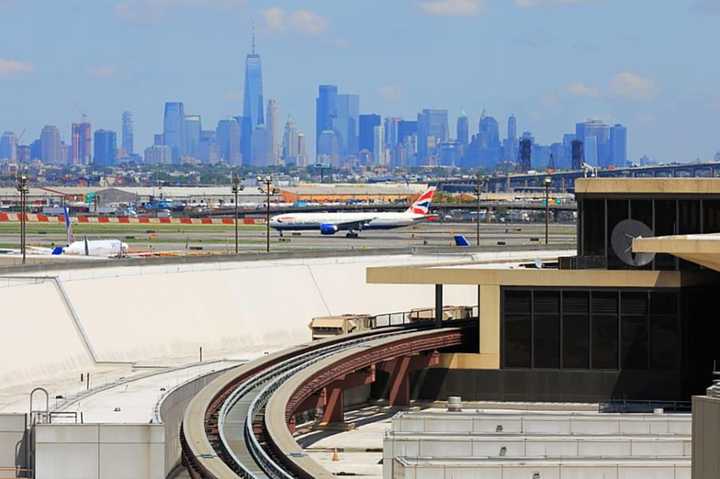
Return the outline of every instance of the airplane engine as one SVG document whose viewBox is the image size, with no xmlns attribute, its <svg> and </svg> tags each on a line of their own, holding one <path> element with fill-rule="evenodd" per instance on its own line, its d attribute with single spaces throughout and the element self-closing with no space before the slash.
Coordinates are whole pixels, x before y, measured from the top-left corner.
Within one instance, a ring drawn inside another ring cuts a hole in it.
<svg viewBox="0 0 720 479">
<path fill-rule="evenodd" d="M 338 230 L 338 226 L 331 224 L 321 224 L 320 226 L 320 230 L 321 234 L 326 235 L 331 235 L 335 234 Z"/>
</svg>

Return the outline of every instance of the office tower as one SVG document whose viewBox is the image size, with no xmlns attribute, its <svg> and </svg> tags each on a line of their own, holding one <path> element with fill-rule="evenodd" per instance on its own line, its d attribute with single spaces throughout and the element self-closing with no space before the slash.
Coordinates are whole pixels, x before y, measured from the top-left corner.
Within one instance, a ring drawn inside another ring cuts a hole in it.
<svg viewBox="0 0 720 479">
<path fill-rule="evenodd" d="M 519 171 L 524 173 L 532 170 L 532 157 L 533 141 L 532 136 L 528 135 L 523 135 L 523 137 L 519 143 L 519 162 L 518 167 Z"/>
<path fill-rule="evenodd" d="M 259 151 L 264 152 L 264 148 L 258 148 L 253 146 L 253 140 L 260 139 L 264 144 L 265 138 L 254 133 L 255 129 L 262 125 L 265 125 L 263 92 L 262 69 L 261 56 L 256 52 L 255 35 L 253 30 L 252 39 L 251 53 L 246 56 L 245 67 L 245 78 L 243 108 L 243 119 L 240 124 L 242 129 L 242 152 L 243 162 L 247 164 L 258 164 L 257 159 L 252 157 L 254 151 Z"/>
<path fill-rule="evenodd" d="M 333 123 L 333 127 L 337 136 L 340 157 L 344 159 L 349 157 L 356 156 L 358 152 L 359 112 L 359 96 L 350 94 L 339 94 L 337 98 L 336 116 Z"/>
<path fill-rule="evenodd" d="M 252 147 L 251 156 L 251 161 L 250 165 L 255 166 L 266 166 L 270 165 L 270 155 L 269 132 L 265 125 L 259 125 L 253 130 L 251 143 Z"/>
<path fill-rule="evenodd" d="M 509 162 L 513 162 L 517 161 L 518 144 L 517 133 L 517 121 L 515 115 L 509 115 L 507 123 L 507 137 L 503 143 L 504 157 L 504 161 Z"/>
<path fill-rule="evenodd" d="M 60 134 L 58 128 L 52 125 L 47 125 L 41 130 L 40 141 L 40 158 L 43 163 L 50 164 L 61 164 L 61 145 Z"/>
<path fill-rule="evenodd" d="M 182 102 L 167 102 L 165 105 L 163 131 L 163 138 L 164 144 L 171 147 L 172 151 L 172 163 L 179 163 L 182 156 L 186 153 L 184 149 L 185 143 L 185 120 L 184 107 Z"/>
<path fill-rule="evenodd" d="M 398 143 L 398 133 L 399 124 L 402 118 L 394 117 L 389 117 L 384 120 L 385 143 L 386 151 L 391 149 L 395 147 Z"/>
<path fill-rule="evenodd" d="M 425 109 L 418 115 L 417 131 L 418 141 L 418 152 L 419 160 L 421 164 L 427 163 L 429 157 L 435 154 L 437 145 L 448 140 L 448 114 L 447 110 Z"/>
<path fill-rule="evenodd" d="M 499 131 L 499 125 L 496 119 L 491 116 L 485 116 L 483 115 L 479 122 L 478 134 L 481 147 L 486 148 L 500 148 Z"/>
<path fill-rule="evenodd" d="M 86 165 L 91 163 L 93 151 L 92 150 L 92 133 L 91 124 L 84 118 L 82 122 L 78 123 L 73 123 L 71 129 L 71 163 Z"/>
<path fill-rule="evenodd" d="M 134 154 L 134 122 L 132 113 L 129 111 L 125 111 L 122 115 L 122 148 L 127 156 L 130 156 Z"/>
<path fill-rule="evenodd" d="M 386 152 L 384 143 L 385 139 L 384 129 L 383 125 L 378 125 L 374 127 L 373 134 L 374 141 L 373 142 L 373 159 L 375 164 L 382 166 L 386 165 L 387 162 L 386 157 Z"/>
<path fill-rule="evenodd" d="M 101 129 L 94 132 L 94 151 L 93 162 L 96 167 L 107 167 L 112 166 L 115 164 L 117 156 L 117 136 L 114 131 Z"/>
<path fill-rule="evenodd" d="M 374 128 L 381 124 L 381 117 L 377 114 L 364 114 L 359 116 L 359 151 L 366 150 L 369 152 L 374 152 Z"/>
<path fill-rule="evenodd" d="M 322 131 L 319 137 L 317 147 L 317 161 L 321 164 L 328 164 L 334 166 L 338 166 L 339 162 L 339 146 L 336 134 L 334 130 L 331 129 Z"/>
<path fill-rule="evenodd" d="M 31 161 L 37 160 L 41 160 L 42 154 L 42 149 L 41 140 L 39 139 L 35 139 L 30 145 L 30 157 Z"/>
<path fill-rule="evenodd" d="M 456 138 L 458 143 L 463 146 L 469 144 L 469 120 L 466 114 L 464 112 L 457 118 L 456 133 Z"/>
<path fill-rule="evenodd" d="M 576 138 L 584 142 L 584 146 L 585 162 L 593 166 L 597 166 L 606 168 L 610 163 L 610 148 L 609 141 L 610 127 L 601 121 L 597 120 L 590 120 L 576 124 Z"/>
<path fill-rule="evenodd" d="M 269 157 L 267 164 L 273 165 L 277 165 L 281 163 L 280 148 L 280 144 L 279 107 L 276 99 L 269 99 L 267 103 L 267 108 L 266 123 L 268 139 L 268 149 L 267 153 Z"/>
<path fill-rule="evenodd" d="M 562 167 L 564 151 L 562 143 L 557 142 L 550 145 L 550 160 L 547 166 L 548 169 L 559 169 Z"/>
<path fill-rule="evenodd" d="M 560 165 L 561 168 L 573 168 L 573 163 L 572 142 L 577 139 L 574 133 L 567 133 L 563 135 L 562 145 L 563 143 L 563 160 Z"/>
<path fill-rule="evenodd" d="M 334 120 L 337 115 L 337 104 L 338 88 L 334 85 L 320 85 L 318 95 L 316 99 L 316 145 L 320 144 L 320 137 L 322 133 L 329 130 L 333 130 L 334 126 Z M 319 148 L 315 148 L 319 151 L 316 155 L 320 156 Z"/>
<path fill-rule="evenodd" d="M 185 142 L 184 151 L 186 155 L 196 158 L 199 158 L 199 150 L 200 135 L 202 130 L 201 117 L 197 115 L 186 115 L 184 118 L 184 126 L 185 130 L 184 134 Z"/>
<path fill-rule="evenodd" d="M 212 130 L 201 130 L 198 148 L 198 158 L 202 162 L 208 164 L 217 164 L 220 160 L 220 156 L 216 138 L 216 131 Z"/>
<path fill-rule="evenodd" d="M 306 141 L 304 133 L 299 132 L 297 138 L 298 151 L 298 155 L 297 166 L 308 166 L 308 161 L 306 149 Z"/>
<path fill-rule="evenodd" d="M 294 164 L 299 166 L 298 161 L 298 150 L 299 146 L 298 141 L 298 132 L 295 121 L 292 117 L 289 117 L 287 121 L 284 129 L 282 151 L 282 161 L 286 164 Z"/>
<path fill-rule="evenodd" d="M 517 141 L 517 118 L 513 115 L 508 116 L 507 131 L 507 140 Z"/>
<path fill-rule="evenodd" d="M 573 139 L 571 142 L 571 168 L 574 170 L 578 170 L 582 169 L 584 161 L 584 156 L 583 143 L 581 140 Z"/>
<path fill-rule="evenodd" d="M 241 149 L 241 127 L 235 118 L 224 119 L 219 121 L 216 130 L 216 139 L 219 153 L 221 160 L 230 165 L 238 166 L 242 164 L 243 160 Z"/>
<path fill-rule="evenodd" d="M 27 163 L 31 161 L 31 147 L 28 145 L 17 145 L 17 162 L 20 164 Z"/>
<path fill-rule="evenodd" d="M 164 139 L 163 134 L 154 134 L 153 139 L 153 145 L 164 145 Z"/>
<path fill-rule="evenodd" d="M 609 141 L 610 145 L 610 164 L 619 167 L 624 167 L 628 165 L 627 148 L 627 128 L 620 124 L 616 124 L 610 128 L 610 137 Z"/>
<path fill-rule="evenodd" d="M 144 151 L 144 163 L 149 164 L 170 164 L 172 161 L 172 148 L 166 145 L 159 144 L 155 144 L 146 148 Z"/>
<path fill-rule="evenodd" d="M 10 131 L 5 131 L 0 138 L 0 160 L 7 160 L 14 163 L 17 159 L 17 138 L 14 133 Z"/>
<path fill-rule="evenodd" d="M 401 120 L 398 125 L 398 144 L 405 144 L 407 138 L 412 136 L 416 136 L 418 132 L 418 122 L 415 120 Z"/>
</svg>

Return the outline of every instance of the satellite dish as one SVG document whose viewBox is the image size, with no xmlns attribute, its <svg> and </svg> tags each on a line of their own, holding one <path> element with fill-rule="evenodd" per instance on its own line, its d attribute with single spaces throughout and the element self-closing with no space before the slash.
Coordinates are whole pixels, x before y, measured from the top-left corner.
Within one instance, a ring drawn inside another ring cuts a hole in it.
<svg viewBox="0 0 720 479">
<path fill-rule="evenodd" d="M 639 267 L 647 265 L 654 259 L 655 253 L 633 253 L 632 248 L 633 239 L 653 237 L 654 233 L 647 225 L 639 221 L 630 219 L 626 219 L 617 224 L 612 232 L 611 239 L 612 248 L 617 257 L 627 265 Z"/>
</svg>

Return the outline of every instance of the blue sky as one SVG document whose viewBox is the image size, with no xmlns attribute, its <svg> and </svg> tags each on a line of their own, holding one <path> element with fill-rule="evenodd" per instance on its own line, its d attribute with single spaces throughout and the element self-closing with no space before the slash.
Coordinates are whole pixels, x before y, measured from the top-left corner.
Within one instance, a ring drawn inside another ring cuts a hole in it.
<svg viewBox="0 0 720 479">
<path fill-rule="evenodd" d="M 95 127 L 119 130 L 121 112 L 127 108 L 135 114 L 137 145 L 144 148 L 161 129 L 164 101 L 183 100 L 187 113 L 202 114 L 204 128 L 214 128 L 219 118 L 242 113 L 243 65 L 253 21 L 257 25 L 258 52 L 263 56 L 265 96 L 279 99 L 282 120 L 290 113 L 310 138 L 314 138 L 314 101 L 319 83 L 336 83 L 343 92 L 360 94 L 361 111 L 413 118 L 421 108 L 448 108 L 453 131 L 455 116 L 465 109 L 474 127 L 483 109 L 500 120 L 502 133 L 509 113 L 517 115 L 520 130 L 531 130 L 540 143 L 556 142 L 580 120 L 594 118 L 627 124 L 631 159 L 647 154 L 661 161 L 709 160 L 720 148 L 720 105 L 717 25 L 720 18 L 720 0 L 157 0 L 0 0 L 0 130 L 26 131 L 23 142 L 36 138 L 44 124 L 56 124 L 66 140 L 71 123 L 86 112 Z"/>
</svg>

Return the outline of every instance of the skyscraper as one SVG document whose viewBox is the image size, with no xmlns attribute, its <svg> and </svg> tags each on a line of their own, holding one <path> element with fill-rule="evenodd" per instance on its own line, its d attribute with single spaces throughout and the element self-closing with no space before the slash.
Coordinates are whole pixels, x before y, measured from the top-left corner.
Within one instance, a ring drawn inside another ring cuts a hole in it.
<svg viewBox="0 0 720 479">
<path fill-rule="evenodd" d="M 92 150 L 92 132 L 91 125 L 84 117 L 81 123 L 72 123 L 71 152 L 71 160 L 72 164 L 79 164 L 86 165 L 91 163 L 93 151 Z"/>
<path fill-rule="evenodd" d="M 576 124 L 576 138 L 584 143 L 585 162 L 593 166 L 607 167 L 610 162 L 610 147 L 609 143 L 610 127 L 601 121 L 597 120 L 590 120 Z"/>
<path fill-rule="evenodd" d="M 316 149 L 319 150 L 320 139 L 321 134 L 325 131 L 329 130 L 333 130 L 334 124 L 334 120 L 337 115 L 337 104 L 338 88 L 334 85 L 320 85 L 318 96 L 316 100 Z M 317 155 L 319 158 L 320 152 L 318 151 Z"/>
<path fill-rule="evenodd" d="M 374 162 L 376 165 L 385 166 L 387 162 L 385 146 L 385 137 L 383 124 L 375 126 L 373 131 L 374 135 L 373 156 Z"/>
<path fill-rule="evenodd" d="M 14 133 L 10 131 L 5 131 L 0 138 L 0 160 L 7 160 L 14 163 L 17 159 L 17 138 Z"/>
<path fill-rule="evenodd" d="M 531 136 L 527 135 L 523 135 L 523 137 L 519 143 L 519 157 L 518 170 L 524 173 L 532 170 L 532 154 L 533 140 Z"/>
<path fill-rule="evenodd" d="M 273 165 L 277 165 L 281 163 L 280 150 L 280 141 L 279 108 L 278 103 L 276 99 L 269 99 L 267 103 L 267 113 L 266 117 L 268 141 L 267 164 Z"/>
<path fill-rule="evenodd" d="M 230 165 L 238 166 L 242 164 L 241 139 L 241 127 L 237 120 L 233 118 L 219 120 L 216 130 L 216 140 L 221 160 Z"/>
<path fill-rule="evenodd" d="M 297 166 L 308 166 L 308 161 L 306 149 L 306 138 L 303 132 L 299 132 L 297 137 L 298 151 L 298 155 Z"/>
<path fill-rule="evenodd" d="M 256 164 L 256 159 L 252 158 L 253 152 L 258 149 L 252 146 L 253 141 L 259 137 L 253 133 L 259 126 L 265 125 L 263 92 L 262 69 L 261 57 L 256 52 L 255 35 L 253 30 L 252 39 L 251 52 L 246 56 L 245 67 L 245 80 L 243 106 L 242 137 L 242 151 L 243 161 L 248 164 Z"/>
<path fill-rule="evenodd" d="M 583 143 L 582 141 L 575 139 L 571 140 L 571 168 L 574 170 L 578 170 L 582 169 L 583 164 L 584 160 Z"/>
<path fill-rule="evenodd" d="M 115 164 L 117 156 L 117 137 L 116 132 L 113 131 L 100 129 L 95 131 L 94 136 L 94 154 L 93 163 L 99 167 L 107 167 Z"/>
<path fill-rule="evenodd" d="M 53 125 L 47 125 L 41 130 L 40 141 L 40 158 L 43 163 L 52 164 L 61 164 L 62 156 L 60 134 L 58 128 Z"/>
<path fill-rule="evenodd" d="M 333 128 L 336 133 L 338 140 L 339 153 L 342 159 L 357 155 L 358 149 L 359 117 L 359 95 L 342 94 L 337 96 L 336 116 L 333 122 Z"/>
<path fill-rule="evenodd" d="M 289 117 L 285 125 L 283 137 L 282 155 L 282 159 L 285 164 L 294 164 L 298 165 L 298 132 L 295 121 L 292 117 Z"/>
<path fill-rule="evenodd" d="M 469 120 L 466 114 L 464 112 L 457 118 L 456 132 L 456 136 L 457 142 L 461 145 L 467 145 L 469 142 Z"/>
<path fill-rule="evenodd" d="M 216 130 L 202 130 L 200 134 L 200 139 L 198 147 L 198 159 L 207 164 L 215 164 L 220 161 L 220 155 L 216 139 Z"/>
<path fill-rule="evenodd" d="M 359 116 L 359 139 L 358 146 L 359 151 L 366 150 L 370 152 L 374 152 L 374 127 L 381 125 L 381 117 L 377 114 L 364 114 Z"/>
<path fill-rule="evenodd" d="M 184 136 L 185 140 L 184 153 L 194 158 L 199 158 L 199 147 L 201 131 L 202 131 L 201 117 L 197 115 L 186 115 L 184 118 L 184 130 L 185 128 Z"/>
<path fill-rule="evenodd" d="M 317 161 L 321 164 L 328 164 L 334 166 L 339 166 L 339 146 L 337 136 L 334 130 L 330 129 L 328 130 L 324 130 L 320 135 L 317 146 Z"/>
<path fill-rule="evenodd" d="M 122 113 L 122 148 L 127 156 L 130 156 L 134 154 L 134 123 L 132 114 L 129 110 Z"/>
<path fill-rule="evenodd" d="M 160 144 L 156 144 L 146 148 L 144 151 L 144 163 L 149 164 L 170 164 L 172 161 L 172 151 L 171 147 L 164 145 Z"/>
<path fill-rule="evenodd" d="M 619 167 L 624 167 L 628 165 L 627 148 L 627 128 L 620 124 L 616 124 L 610 128 L 610 136 L 609 140 L 610 146 L 610 164 Z"/>
<path fill-rule="evenodd" d="M 383 124 L 384 128 L 385 140 L 385 145 L 386 149 L 391 149 L 395 147 L 398 143 L 398 133 L 399 124 L 402 118 L 396 117 L 386 117 Z"/>
<path fill-rule="evenodd" d="M 418 116 L 417 132 L 418 140 L 418 154 L 421 164 L 425 164 L 430 157 L 436 153 L 436 148 L 439 144 L 448 141 L 448 110 L 424 109 Z"/>
<path fill-rule="evenodd" d="M 509 115 L 507 123 L 507 137 L 503 144 L 504 154 L 504 161 L 513 162 L 517 160 L 518 143 L 517 134 L 517 121 L 515 115 Z"/>
<path fill-rule="evenodd" d="M 172 159 L 173 163 L 179 163 L 182 156 L 186 153 L 184 149 L 185 145 L 185 120 L 184 107 L 182 102 L 167 102 L 165 105 L 163 129 L 163 138 L 164 144 L 171 147 L 172 153 Z"/>
</svg>

